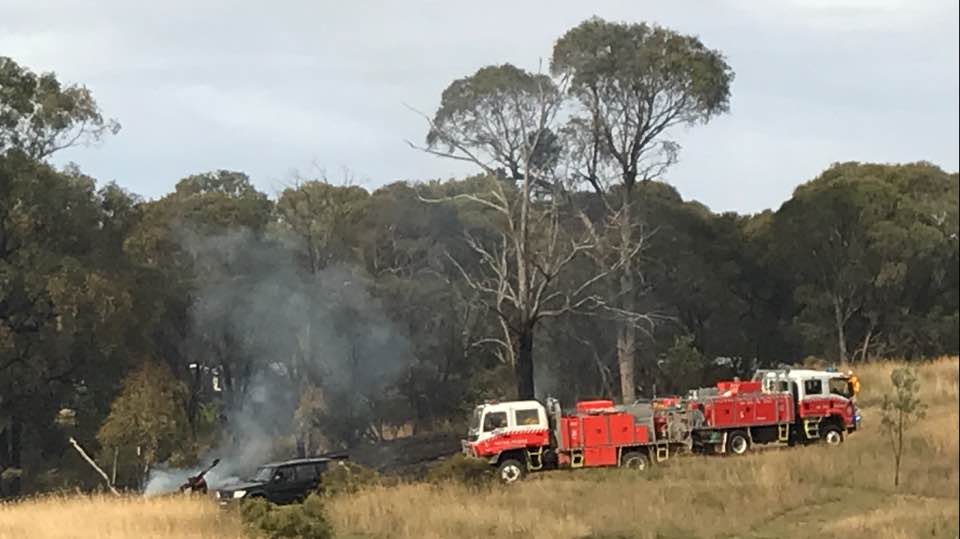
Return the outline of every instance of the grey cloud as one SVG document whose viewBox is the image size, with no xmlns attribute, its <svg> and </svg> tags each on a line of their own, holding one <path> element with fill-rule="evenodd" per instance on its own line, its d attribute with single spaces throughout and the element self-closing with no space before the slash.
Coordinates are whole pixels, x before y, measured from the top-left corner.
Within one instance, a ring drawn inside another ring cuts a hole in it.
<svg viewBox="0 0 960 539">
<path fill-rule="evenodd" d="M 674 133 L 683 146 L 681 163 L 666 176 L 686 197 L 699 199 L 717 210 L 755 211 L 780 204 L 798 183 L 808 180 L 835 160 L 932 161 L 951 171 L 959 167 L 958 4 L 931 0 L 823 0 L 688 2 L 561 1 L 551 2 L 283 2 L 222 1 L 145 3 L 110 0 L 95 3 L 30 0 L 0 0 L 0 51 L 37 70 L 56 70 L 64 79 L 89 85 L 107 112 L 125 125 L 120 134 L 98 147 L 65 152 L 57 159 L 77 161 L 87 172 L 152 197 L 164 194 L 184 175 L 217 168 L 243 169 L 268 193 L 289 180 L 289 169 L 307 169 L 316 162 L 330 169 L 349 168 L 370 187 L 395 180 L 446 177 L 468 173 L 471 168 L 416 153 L 404 144 L 404 139 L 421 140 L 425 132 L 423 120 L 402 106 L 406 103 L 429 113 L 446 84 L 487 64 L 509 61 L 533 70 L 549 55 L 553 39 L 591 14 L 615 20 L 647 20 L 700 36 L 708 46 L 724 50 L 737 73 L 731 114 L 707 126 Z"/>
</svg>

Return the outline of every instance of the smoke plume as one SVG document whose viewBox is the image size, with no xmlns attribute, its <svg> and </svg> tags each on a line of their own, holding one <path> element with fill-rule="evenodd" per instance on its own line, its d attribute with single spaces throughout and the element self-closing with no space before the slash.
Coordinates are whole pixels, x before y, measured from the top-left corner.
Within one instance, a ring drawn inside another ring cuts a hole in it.
<svg viewBox="0 0 960 539">
<path fill-rule="evenodd" d="M 146 489 L 148 495 L 172 491 L 215 458 L 222 460 L 206 477 L 211 489 L 250 475 L 258 465 L 270 460 L 296 457 L 295 445 L 290 442 L 298 432 L 294 417 L 303 391 L 309 387 L 319 388 L 338 408 L 329 412 L 360 422 L 372 413 L 372 403 L 382 396 L 406 369 L 410 361 L 409 346 L 370 291 L 372 284 L 355 268 L 335 266 L 312 272 L 304 250 L 295 241 L 260 238 L 245 230 L 207 237 L 187 231 L 182 234 L 181 247 L 190 255 L 201 284 L 193 299 L 190 312 L 190 337 L 185 344 L 189 359 L 218 378 L 221 392 L 204 385 L 206 394 L 222 402 L 224 424 L 222 441 L 207 453 L 196 468 L 183 470 L 158 465 L 151 472 Z M 349 432 L 333 442 L 348 443 Z"/>
</svg>

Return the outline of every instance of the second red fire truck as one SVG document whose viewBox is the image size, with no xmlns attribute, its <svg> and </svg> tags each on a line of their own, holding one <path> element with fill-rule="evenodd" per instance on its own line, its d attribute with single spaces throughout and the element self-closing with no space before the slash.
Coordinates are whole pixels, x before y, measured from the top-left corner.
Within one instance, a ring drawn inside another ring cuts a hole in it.
<svg viewBox="0 0 960 539">
<path fill-rule="evenodd" d="M 860 415 L 853 398 L 859 390 L 859 383 L 853 374 L 801 369 L 758 370 L 752 380 L 719 382 L 715 387 L 693 390 L 685 397 L 667 398 L 618 406 L 608 400 L 581 401 L 571 410 L 564 411 L 556 399 L 549 398 L 542 404 L 538 401 L 489 402 L 475 407 L 463 449 L 467 455 L 487 460 L 498 469 L 498 476 L 503 483 L 514 483 L 527 473 L 549 469 L 619 466 L 643 470 L 653 462 L 664 461 L 677 452 L 689 451 L 741 455 L 754 444 L 784 443 L 789 445 L 820 441 L 833 445 L 841 444 L 846 434 L 859 429 Z"/>
</svg>

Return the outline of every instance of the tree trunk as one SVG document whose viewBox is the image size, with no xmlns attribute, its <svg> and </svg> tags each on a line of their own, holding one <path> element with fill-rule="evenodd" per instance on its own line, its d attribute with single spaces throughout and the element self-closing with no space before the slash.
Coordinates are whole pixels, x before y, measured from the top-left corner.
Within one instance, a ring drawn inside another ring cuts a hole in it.
<svg viewBox="0 0 960 539">
<path fill-rule="evenodd" d="M 870 341 L 871 341 L 873 330 L 875 323 L 871 319 L 870 325 L 867 332 L 862 345 L 860 352 L 860 361 L 865 363 L 868 359 Z"/>
<path fill-rule="evenodd" d="M 900 455 L 898 454 L 896 455 L 895 456 L 895 487 L 896 489 L 899 485 L 899 480 L 900 460 Z"/>
<path fill-rule="evenodd" d="M 839 358 L 841 363 L 846 362 L 847 358 L 847 353 L 845 341 L 845 334 L 844 329 L 845 321 L 842 315 L 840 303 L 838 298 L 834 297 L 833 301 L 834 307 L 835 319 L 838 342 Z"/>
<path fill-rule="evenodd" d="M 119 449 L 115 447 L 113 457 L 111 479 L 111 485 L 115 485 L 116 481 L 118 461 Z"/>
<path fill-rule="evenodd" d="M 18 497 L 21 492 L 21 478 L 23 474 L 21 458 L 22 452 L 22 429 L 23 425 L 19 417 L 14 414 L 11 418 L 9 425 L 9 452 L 8 456 L 9 460 L 9 467 L 20 470 L 20 473 L 14 475 L 8 484 L 7 495 L 11 497 Z"/>
<path fill-rule="evenodd" d="M 901 409 L 898 411 L 897 434 L 897 445 L 895 455 L 895 488 L 899 486 L 899 475 L 903 446 L 903 425 L 904 415 Z"/>
<path fill-rule="evenodd" d="M 626 312 L 635 312 L 633 263 L 629 256 L 633 244 L 631 204 L 632 186 L 624 185 L 620 221 L 620 256 L 625 258 L 619 280 L 619 294 L 621 308 Z M 620 376 L 622 402 L 626 404 L 632 404 L 636 399 L 635 360 L 636 329 L 630 321 L 623 320 L 619 324 L 617 340 L 618 363 Z"/>
<path fill-rule="evenodd" d="M 617 346 L 618 354 L 618 361 L 620 376 L 622 400 L 624 404 L 632 404 L 636 399 L 635 360 L 635 329 L 629 322 L 622 322 L 618 332 Z"/>
<path fill-rule="evenodd" d="M 198 362 L 195 370 L 191 379 L 190 388 L 190 396 L 187 405 L 187 418 L 192 435 L 196 436 L 197 432 L 197 418 L 199 410 L 203 380 L 202 369 L 204 365 Z"/>
<path fill-rule="evenodd" d="M 519 400 L 535 399 L 533 359 L 533 328 L 527 325 L 522 325 L 520 334 L 516 336 L 516 347 L 515 364 L 514 364 L 518 396 Z"/>
<path fill-rule="evenodd" d="M 8 443 L 9 426 L 9 422 L 0 422 L 0 500 L 6 497 L 5 485 L 2 476 L 3 472 L 10 466 L 9 461 L 9 441 Z"/>
</svg>

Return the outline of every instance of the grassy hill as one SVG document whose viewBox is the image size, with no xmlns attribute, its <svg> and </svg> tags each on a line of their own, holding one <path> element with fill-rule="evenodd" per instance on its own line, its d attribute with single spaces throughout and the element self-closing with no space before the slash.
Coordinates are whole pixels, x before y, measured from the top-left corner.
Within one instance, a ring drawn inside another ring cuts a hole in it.
<svg viewBox="0 0 960 539">
<path fill-rule="evenodd" d="M 960 468 L 958 442 L 958 359 L 950 358 L 921 365 L 922 400 L 929 406 L 927 418 L 908 432 L 901 487 L 893 489 L 893 463 L 889 443 L 879 429 L 878 407 L 884 393 L 890 391 L 889 372 L 898 365 L 892 361 L 857 367 L 862 383 L 863 431 L 853 434 L 839 449 L 820 446 L 764 450 L 742 457 L 680 457 L 639 475 L 619 470 L 556 471 L 533 476 L 515 487 L 473 490 L 457 485 L 435 486 L 419 484 L 375 488 L 330 500 L 327 513 L 340 537 L 413 539 L 491 537 L 535 539 L 636 538 L 775 538 L 802 537 L 873 538 L 958 537 Z M 94 498 L 55 498 L 0 507 L 0 537 L 96 537 L 221 538 L 241 536 L 242 530 L 232 515 L 219 512 L 210 503 L 180 499 L 153 500 Z"/>
</svg>

